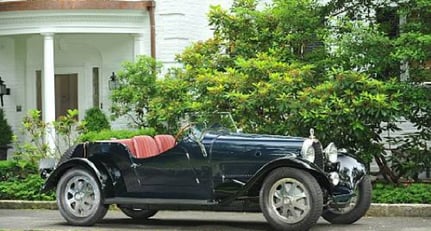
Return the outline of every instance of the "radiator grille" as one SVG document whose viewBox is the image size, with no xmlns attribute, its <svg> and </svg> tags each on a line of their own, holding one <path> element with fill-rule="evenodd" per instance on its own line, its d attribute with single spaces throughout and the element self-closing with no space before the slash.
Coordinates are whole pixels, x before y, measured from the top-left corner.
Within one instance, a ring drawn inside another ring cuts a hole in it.
<svg viewBox="0 0 431 231">
<path fill-rule="evenodd" d="M 313 147 L 315 151 L 315 159 L 314 163 L 319 167 L 322 169 L 323 169 L 324 165 L 324 158 L 323 153 L 322 146 L 319 141 L 315 141 L 314 143 L 313 141 Z"/>
</svg>

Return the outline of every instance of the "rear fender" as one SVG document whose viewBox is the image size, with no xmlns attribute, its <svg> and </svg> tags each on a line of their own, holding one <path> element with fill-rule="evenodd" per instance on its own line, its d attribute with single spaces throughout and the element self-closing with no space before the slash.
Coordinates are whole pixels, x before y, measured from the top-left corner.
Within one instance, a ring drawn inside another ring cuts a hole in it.
<svg viewBox="0 0 431 231">
<path fill-rule="evenodd" d="M 102 189 L 105 187 L 104 181 L 104 177 L 95 165 L 94 163 L 85 158 L 73 158 L 59 165 L 50 175 L 47 179 L 42 189 L 42 192 L 45 192 L 54 188 L 57 186 L 58 182 L 61 177 L 67 170 L 78 167 L 83 168 L 91 172 L 97 178 Z"/>
</svg>

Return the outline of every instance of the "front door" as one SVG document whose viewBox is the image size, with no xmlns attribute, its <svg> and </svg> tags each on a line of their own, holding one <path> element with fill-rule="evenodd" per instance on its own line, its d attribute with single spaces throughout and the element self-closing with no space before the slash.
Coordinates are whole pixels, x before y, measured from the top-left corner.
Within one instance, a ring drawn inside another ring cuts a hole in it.
<svg viewBox="0 0 431 231">
<path fill-rule="evenodd" d="M 66 115 L 68 109 L 78 109 L 78 80 L 77 74 L 56 74 L 55 77 L 55 105 L 56 115 L 55 113 L 56 118 L 63 115 Z"/>
<path fill-rule="evenodd" d="M 135 159 L 137 165 L 136 171 L 141 187 L 134 193 L 142 197 L 151 198 L 186 199 L 209 200 L 212 198 L 211 181 L 211 175 L 207 157 L 203 156 L 197 143 L 189 139 L 184 139 L 172 149 L 155 157 L 144 159 Z"/>
</svg>

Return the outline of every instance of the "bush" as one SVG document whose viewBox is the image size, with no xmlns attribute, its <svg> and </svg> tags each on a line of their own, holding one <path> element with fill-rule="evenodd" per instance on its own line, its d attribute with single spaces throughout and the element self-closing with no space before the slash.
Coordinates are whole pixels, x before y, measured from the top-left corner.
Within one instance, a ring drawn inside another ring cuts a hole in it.
<svg viewBox="0 0 431 231">
<path fill-rule="evenodd" d="M 378 183 L 373 186 L 373 203 L 391 203 L 389 204 L 398 203 L 414 203 L 431 204 L 431 194 L 429 193 L 431 190 L 431 184 L 427 184 L 419 183 L 404 185 L 396 186 Z"/>
<path fill-rule="evenodd" d="M 52 192 L 45 194 L 40 191 L 45 181 L 39 176 L 38 171 L 36 165 L 29 162 L 19 161 L 0 161 L 0 200 L 54 200 L 54 193 Z"/>
<path fill-rule="evenodd" d="M 105 140 L 109 140 L 113 138 L 119 139 L 130 138 L 139 135 L 147 135 L 154 136 L 155 134 L 155 130 L 151 128 L 145 128 L 147 129 L 131 130 L 103 130 L 99 132 L 89 132 L 80 136 L 80 138 L 79 138 L 81 142 L 92 141 Z"/>
<path fill-rule="evenodd" d="M 108 130 L 111 128 L 108 120 L 106 116 L 99 108 L 96 107 L 88 109 L 85 113 L 85 118 L 84 116 L 85 126 L 86 128 L 89 132 L 94 131 Z"/>
<path fill-rule="evenodd" d="M 3 109 L 0 109 L 0 129 L 1 133 L 0 138 L 0 146 L 4 146 L 10 144 L 12 140 L 12 134 L 13 136 L 12 130 L 5 117 Z"/>
<path fill-rule="evenodd" d="M 21 161 L 0 161 L 0 182 L 5 181 L 7 181 L 11 179 L 20 179 L 24 178 L 28 175 L 30 174 L 34 174 L 38 172 L 36 165 L 32 164 L 31 162 Z"/>
</svg>

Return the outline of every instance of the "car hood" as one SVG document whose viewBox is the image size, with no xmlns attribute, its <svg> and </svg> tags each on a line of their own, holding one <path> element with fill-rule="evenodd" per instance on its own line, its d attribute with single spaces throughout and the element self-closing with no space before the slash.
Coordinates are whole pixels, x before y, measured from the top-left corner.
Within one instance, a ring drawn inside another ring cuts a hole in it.
<svg viewBox="0 0 431 231">
<path fill-rule="evenodd" d="M 209 132 L 205 137 L 206 140 L 211 142 L 216 148 L 229 149 L 229 148 L 236 149 L 239 147 L 242 147 L 248 149 L 261 150 L 265 150 L 274 154 L 278 153 L 280 154 L 284 154 L 287 152 L 300 153 L 301 148 L 303 143 L 305 139 L 301 137 L 280 136 L 274 135 L 251 134 L 237 133 L 223 133 Z"/>
</svg>

